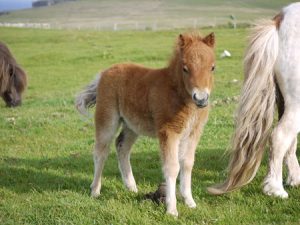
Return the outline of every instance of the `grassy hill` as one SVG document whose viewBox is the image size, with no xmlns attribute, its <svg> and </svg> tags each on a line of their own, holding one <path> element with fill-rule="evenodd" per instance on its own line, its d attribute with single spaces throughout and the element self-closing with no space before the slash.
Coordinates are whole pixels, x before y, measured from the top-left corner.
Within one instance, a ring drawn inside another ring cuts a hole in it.
<svg viewBox="0 0 300 225">
<path fill-rule="evenodd" d="M 185 27 L 213 26 L 223 24 L 230 22 L 230 15 L 234 15 L 238 23 L 249 23 L 256 19 L 264 17 L 271 17 L 283 7 L 293 1 L 283 0 L 273 0 L 275 1 L 259 0 L 254 1 L 248 0 L 243 1 L 239 0 L 222 1 L 220 0 L 205 0 L 201 1 L 193 0 L 155 0 L 151 1 L 145 0 L 100 0 L 79 0 L 79 1 L 60 3 L 52 6 L 16 11 L 9 14 L 0 16 L 0 22 L 20 23 L 48 23 L 50 27 L 59 28 L 83 28 L 106 29 L 165 29 Z"/>
</svg>

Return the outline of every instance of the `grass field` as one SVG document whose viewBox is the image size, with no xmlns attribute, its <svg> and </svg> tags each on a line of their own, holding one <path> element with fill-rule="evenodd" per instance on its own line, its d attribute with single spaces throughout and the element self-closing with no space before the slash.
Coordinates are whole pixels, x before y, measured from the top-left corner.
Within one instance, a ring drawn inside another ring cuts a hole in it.
<svg viewBox="0 0 300 225">
<path fill-rule="evenodd" d="M 247 30 L 215 29 L 217 41 L 216 56 L 226 49 L 232 53 L 232 57 L 224 59 L 217 58 L 217 68 L 215 74 L 215 87 L 212 98 L 215 105 L 211 110 L 209 121 L 197 149 L 195 166 L 193 172 L 193 194 L 197 205 L 197 209 L 188 209 L 183 203 L 182 199 L 178 199 L 179 219 L 165 215 L 165 207 L 143 199 L 143 194 L 155 190 L 162 177 L 157 140 L 141 137 L 134 147 L 131 161 L 139 190 L 138 194 L 129 193 L 123 186 L 118 169 L 115 150 L 113 147 L 105 167 L 102 193 L 99 199 L 92 199 L 89 195 L 89 188 L 93 175 L 92 151 L 94 131 L 90 121 L 83 120 L 74 109 L 74 95 L 92 79 L 96 73 L 114 63 L 128 61 L 133 61 L 152 67 L 161 67 L 165 65 L 172 51 L 174 41 L 180 31 L 144 32 L 107 32 L 40 30 L 0 28 L 0 39 L 8 44 L 15 56 L 29 74 L 29 86 L 24 97 L 23 106 L 15 109 L 6 108 L 0 101 L 0 224 L 225 224 L 300 224 L 300 207 L 299 203 L 300 189 L 286 187 L 290 198 L 286 200 L 268 197 L 262 194 L 261 183 L 266 172 L 266 159 L 262 164 L 257 176 L 251 184 L 240 190 L 224 196 L 217 197 L 209 195 L 206 191 L 207 186 L 224 179 L 227 157 L 221 156 L 228 147 L 233 127 L 233 117 L 236 102 L 230 100 L 239 94 L 242 81 L 242 58 L 245 46 Z M 204 35 L 213 30 L 203 30 Z"/>
</svg>

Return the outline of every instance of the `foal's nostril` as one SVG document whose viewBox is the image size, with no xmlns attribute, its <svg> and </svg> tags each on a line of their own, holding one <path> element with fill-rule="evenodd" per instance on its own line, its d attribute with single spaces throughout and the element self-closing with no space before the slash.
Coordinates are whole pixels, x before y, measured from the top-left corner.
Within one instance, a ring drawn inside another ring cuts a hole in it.
<svg viewBox="0 0 300 225">
<path fill-rule="evenodd" d="M 196 94 L 195 92 L 192 97 L 193 100 L 196 101 L 197 101 Z"/>
<path fill-rule="evenodd" d="M 208 94 L 207 93 L 200 95 L 202 94 L 198 95 L 196 94 L 198 93 L 194 93 L 192 96 L 192 99 L 197 102 L 206 101 L 208 100 Z"/>
</svg>

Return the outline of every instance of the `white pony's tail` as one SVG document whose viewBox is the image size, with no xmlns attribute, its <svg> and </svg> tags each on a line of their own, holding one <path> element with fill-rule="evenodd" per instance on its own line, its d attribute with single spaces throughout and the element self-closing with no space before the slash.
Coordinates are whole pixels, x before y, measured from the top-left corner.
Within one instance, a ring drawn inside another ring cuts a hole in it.
<svg viewBox="0 0 300 225">
<path fill-rule="evenodd" d="M 91 82 L 90 84 L 85 87 L 83 91 L 78 94 L 75 99 L 75 104 L 76 108 L 82 115 L 89 116 L 87 109 L 93 107 L 96 103 L 96 96 L 98 84 L 100 80 L 101 76 L 101 74 L 99 75 L 97 75 L 96 79 Z"/>
<path fill-rule="evenodd" d="M 230 161 L 228 169 L 228 178 L 224 183 L 208 188 L 209 192 L 216 195 L 225 193 L 234 190 L 243 186 L 250 182 L 254 177 L 260 165 L 262 158 L 265 146 L 269 138 L 271 125 L 273 121 L 276 98 L 275 93 L 276 89 L 274 73 L 274 65 L 278 55 L 278 33 L 275 22 L 271 20 L 259 22 L 253 29 L 250 38 L 250 42 L 245 54 L 244 63 L 244 73 L 245 77 L 238 108 L 236 113 L 235 130 L 232 139 L 232 145 L 230 153 Z"/>
</svg>

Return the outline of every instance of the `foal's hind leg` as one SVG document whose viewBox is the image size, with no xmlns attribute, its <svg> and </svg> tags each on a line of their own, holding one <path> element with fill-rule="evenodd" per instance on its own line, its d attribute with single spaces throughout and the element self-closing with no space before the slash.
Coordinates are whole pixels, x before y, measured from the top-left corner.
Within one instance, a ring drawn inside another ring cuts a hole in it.
<svg viewBox="0 0 300 225">
<path fill-rule="evenodd" d="M 265 179 L 264 186 L 263 190 L 265 194 L 277 196 L 283 198 L 287 198 L 288 196 L 287 192 L 284 190 L 282 182 L 282 169 L 283 159 L 290 147 L 292 146 L 293 142 L 297 137 L 297 133 L 299 132 L 299 128 L 300 122 L 297 116 L 297 112 L 294 110 L 286 110 L 282 118 L 273 132 L 271 138 L 271 145 L 269 161 L 269 171 L 267 176 Z"/>
<path fill-rule="evenodd" d="M 296 137 L 293 141 L 291 146 L 286 155 L 285 161 L 288 169 L 287 185 L 288 184 L 292 186 L 299 186 L 300 184 L 300 169 L 296 153 L 297 147 L 297 139 Z"/>
<path fill-rule="evenodd" d="M 100 106 L 99 109 L 97 108 L 95 113 L 96 117 L 95 119 L 96 133 L 95 137 L 94 160 L 94 177 L 93 182 L 91 185 L 91 193 L 92 197 L 97 197 L 100 195 L 101 183 L 101 178 L 104 165 L 106 159 L 110 150 L 109 146 L 119 125 L 119 118 L 118 114 L 114 111 Z"/>
<path fill-rule="evenodd" d="M 125 126 L 124 127 L 116 140 L 116 146 L 118 158 L 120 173 L 121 171 L 122 178 L 125 185 L 130 191 L 136 192 L 138 191 L 137 189 L 135 180 L 133 175 L 131 166 L 130 161 L 130 153 L 132 145 L 133 145 L 137 138 L 137 134 Z"/>
</svg>

